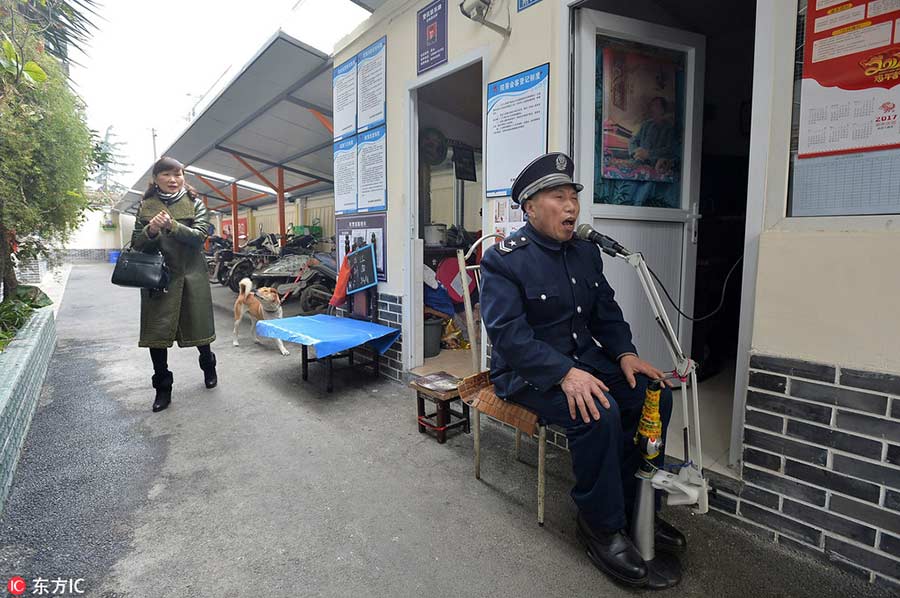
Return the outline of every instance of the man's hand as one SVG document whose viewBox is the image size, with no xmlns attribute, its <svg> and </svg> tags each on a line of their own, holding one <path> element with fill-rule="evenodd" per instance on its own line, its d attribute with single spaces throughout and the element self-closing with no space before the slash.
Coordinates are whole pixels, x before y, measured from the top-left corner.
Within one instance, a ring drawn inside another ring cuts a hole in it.
<svg viewBox="0 0 900 598">
<path fill-rule="evenodd" d="M 647 375 L 650 379 L 661 380 L 666 379 L 666 374 L 645 361 L 634 355 L 625 355 L 619 361 L 619 365 L 631 388 L 635 388 L 636 385 L 635 374 L 640 373 Z M 671 387 L 671 383 L 665 380 L 665 385 Z"/>
<path fill-rule="evenodd" d="M 576 421 L 579 412 L 585 424 L 590 423 L 591 419 L 600 420 L 600 413 L 596 405 L 595 398 L 606 408 L 610 407 L 609 402 L 602 392 L 610 390 L 605 384 L 586 371 L 572 367 L 561 382 L 561 387 L 567 398 L 571 418 Z"/>
</svg>

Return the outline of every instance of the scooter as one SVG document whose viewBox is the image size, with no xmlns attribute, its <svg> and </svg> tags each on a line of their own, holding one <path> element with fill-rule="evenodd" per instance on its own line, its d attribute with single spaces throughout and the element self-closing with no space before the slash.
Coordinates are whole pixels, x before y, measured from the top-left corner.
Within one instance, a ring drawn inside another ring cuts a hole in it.
<svg viewBox="0 0 900 598">
<path fill-rule="evenodd" d="M 235 260 L 228 271 L 227 283 L 233 292 L 239 292 L 239 282 L 244 278 L 251 277 L 254 271 L 277 258 L 279 251 L 277 236 L 273 233 L 264 234 L 249 242 L 244 247 L 245 251 L 235 254 Z"/>
</svg>

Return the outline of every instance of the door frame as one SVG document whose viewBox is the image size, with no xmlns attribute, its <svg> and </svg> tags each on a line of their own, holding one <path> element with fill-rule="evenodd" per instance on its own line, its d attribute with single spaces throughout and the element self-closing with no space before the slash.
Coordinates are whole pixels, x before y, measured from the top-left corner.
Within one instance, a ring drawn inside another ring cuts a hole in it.
<svg viewBox="0 0 900 598">
<path fill-rule="evenodd" d="M 593 203 L 595 151 L 576 151 L 585 196 L 590 200 L 590 209 L 582 210 L 580 220 L 591 224 L 594 218 L 681 223 L 683 227 L 681 247 L 681 283 L 678 292 L 679 307 L 685 311 L 693 311 L 682 306 L 693 306 L 696 277 L 697 233 L 702 145 L 702 120 L 705 72 L 705 37 L 698 34 L 599 11 L 585 9 L 579 16 L 576 41 L 576 63 L 575 148 L 593 148 L 595 141 L 595 114 L 596 36 L 601 35 L 683 52 L 685 57 L 684 120 L 683 145 L 687 153 L 682 161 L 681 209 L 597 205 Z M 693 321 L 676 314 L 673 325 L 685 354 L 691 354 Z"/>
<path fill-rule="evenodd" d="M 482 80 L 480 93 L 482 100 L 482 147 L 485 147 L 486 117 L 484 109 L 490 63 L 489 46 L 482 46 L 464 53 L 431 71 L 406 82 L 406 105 L 404 124 L 407 135 L 405 154 L 404 175 L 406 182 L 406 209 L 404 213 L 404 241 L 402 321 L 401 328 L 403 365 L 407 371 L 424 364 L 424 316 L 421 306 L 423 302 L 423 271 L 420 265 L 424 263 L 424 242 L 419 238 L 418 221 L 418 159 L 418 89 L 435 82 L 447 76 L 479 62 L 482 66 Z M 484 177 L 482 175 L 481 192 L 483 214 L 488 211 L 483 209 L 486 193 Z"/>
</svg>

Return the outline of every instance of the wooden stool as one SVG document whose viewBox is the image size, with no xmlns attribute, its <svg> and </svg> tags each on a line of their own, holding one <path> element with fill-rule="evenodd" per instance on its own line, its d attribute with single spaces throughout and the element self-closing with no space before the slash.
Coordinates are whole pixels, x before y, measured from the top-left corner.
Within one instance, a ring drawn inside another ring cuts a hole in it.
<svg viewBox="0 0 900 598">
<path fill-rule="evenodd" d="M 416 390 L 417 414 L 418 429 L 420 433 L 425 433 L 428 429 L 434 431 L 439 444 L 446 443 L 446 431 L 458 427 L 463 427 L 464 434 L 470 432 L 469 406 L 462 402 L 462 412 L 451 409 L 451 403 L 461 399 L 457 387 L 459 380 L 444 371 L 421 377 L 411 382 L 410 387 Z M 435 403 L 436 411 L 430 414 L 425 414 L 425 400 Z"/>
<path fill-rule="evenodd" d="M 545 501 L 545 464 L 547 429 L 539 420 L 537 414 L 515 403 L 505 401 L 497 396 L 489 379 L 489 372 L 482 372 L 466 378 L 459 384 L 458 391 L 464 405 L 471 407 L 474 411 L 475 478 L 481 480 L 480 471 L 480 416 L 482 412 L 516 429 L 515 450 L 516 458 L 519 459 L 521 439 L 523 433 L 531 437 L 538 433 L 538 475 L 537 488 L 538 510 L 537 517 L 539 526 L 543 526 Z"/>
</svg>

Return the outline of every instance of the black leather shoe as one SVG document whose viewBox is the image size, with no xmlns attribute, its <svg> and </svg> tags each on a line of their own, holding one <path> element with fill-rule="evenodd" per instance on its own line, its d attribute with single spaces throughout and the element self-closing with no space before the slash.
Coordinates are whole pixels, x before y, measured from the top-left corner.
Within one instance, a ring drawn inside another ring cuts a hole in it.
<svg viewBox="0 0 900 598">
<path fill-rule="evenodd" d="M 656 515 L 654 523 L 655 533 L 654 537 L 655 541 L 655 549 L 672 553 L 681 553 L 685 551 L 687 547 L 686 538 L 679 530 Z"/>
<path fill-rule="evenodd" d="M 606 533 L 594 533 L 580 513 L 577 520 L 577 536 L 586 549 L 587 554 L 595 566 L 606 574 L 623 583 L 640 587 L 646 585 L 648 578 L 648 572 L 646 564 L 628 536 L 621 531 Z"/>
</svg>

